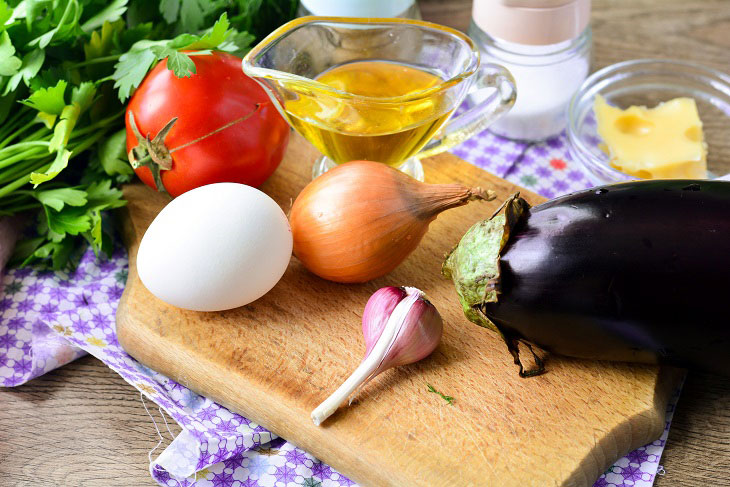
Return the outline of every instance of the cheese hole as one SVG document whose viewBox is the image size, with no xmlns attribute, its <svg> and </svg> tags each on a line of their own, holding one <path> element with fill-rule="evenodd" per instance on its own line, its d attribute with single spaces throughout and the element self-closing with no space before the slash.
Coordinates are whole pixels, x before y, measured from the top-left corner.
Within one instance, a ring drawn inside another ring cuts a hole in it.
<svg viewBox="0 0 730 487">
<path fill-rule="evenodd" d="M 625 115 L 618 118 L 615 122 L 616 129 L 627 135 L 641 136 L 646 135 L 650 132 L 654 125 L 653 123 L 634 115 Z"/>
<path fill-rule="evenodd" d="M 694 125 L 687 129 L 684 134 L 686 138 L 687 138 L 691 141 L 696 142 L 701 142 L 702 138 L 702 131 L 700 126 Z"/>
</svg>

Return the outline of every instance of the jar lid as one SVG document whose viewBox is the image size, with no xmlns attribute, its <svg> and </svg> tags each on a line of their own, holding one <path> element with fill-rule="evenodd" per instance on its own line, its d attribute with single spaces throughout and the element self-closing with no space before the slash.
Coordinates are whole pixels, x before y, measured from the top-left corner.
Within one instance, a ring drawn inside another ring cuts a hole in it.
<svg viewBox="0 0 730 487">
<path fill-rule="evenodd" d="M 590 18 L 591 0 L 474 0 L 472 14 L 473 20 L 478 27 L 492 37 L 513 43 L 533 45 L 549 45 L 576 38 L 588 27 Z"/>
</svg>

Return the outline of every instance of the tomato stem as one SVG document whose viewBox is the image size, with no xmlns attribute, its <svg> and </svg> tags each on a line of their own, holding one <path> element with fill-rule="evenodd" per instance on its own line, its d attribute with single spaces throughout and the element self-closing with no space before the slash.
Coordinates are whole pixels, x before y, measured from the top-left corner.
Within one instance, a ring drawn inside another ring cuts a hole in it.
<svg viewBox="0 0 730 487">
<path fill-rule="evenodd" d="M 232 126 L 248 119 L 259 111 L 264 103 L 256 103 L 255 108 L 249 113 L 197 138 L 171 149 L 167 149 L 164 142 L 169 132 L 177 121 L 177 117 L 170 120 L 157 134 L 154 138 L 150 140 L 150 135 L 143 136 L 136 124 L 133 113 L 129 111 L 129 124 L 138 142 L 137 146 L 133 147 L 128 153 L 128 158 L 131 166 L 135 169 L 142 166 L 148 167 L 152 173 L 158 191 L 167 192 L 162 183 L 161 170 L 172 170 L 172 153 L 185 148 L 223 131 Z"/>
</svg>

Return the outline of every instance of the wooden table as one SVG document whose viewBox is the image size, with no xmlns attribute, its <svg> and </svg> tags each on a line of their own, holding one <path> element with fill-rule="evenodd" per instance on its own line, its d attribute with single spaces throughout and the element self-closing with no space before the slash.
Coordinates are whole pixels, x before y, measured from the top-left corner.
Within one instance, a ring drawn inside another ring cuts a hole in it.
<svg viewBox="0 0 730 487">
<path fill-rule="evenodd" d="M 15 389 L 0 389 L 0 485 L 48 485 L 71 486 L 130 486 L 155 485 L 148 473 L 148 452 L 158 443 L 157 434 L 136 390 L 95 358 L 86 357 Z M 730 0 L 594 0 L 592 22 L 594 34 L 594 67 L 598 68 L 622 60 L 645 57 L 669 57 L 695 61 L 727 72 L 730 68 Z M 656 487 L 730 486 L 730 379 L 701 373 L 689 375 L 677 409 L 662 462 L 666 474 L 657 478 Z M 471 0 L 420 0 L 423 18 L 465 30 L 469 23 Z M 154 404 L 147 404 L 159 424 L 160 416 Z M 176 425 L 170 425 L 175 435 L 180 430 Z M 161 448 L 170 442 L 167 437 Z"/>
</svg>

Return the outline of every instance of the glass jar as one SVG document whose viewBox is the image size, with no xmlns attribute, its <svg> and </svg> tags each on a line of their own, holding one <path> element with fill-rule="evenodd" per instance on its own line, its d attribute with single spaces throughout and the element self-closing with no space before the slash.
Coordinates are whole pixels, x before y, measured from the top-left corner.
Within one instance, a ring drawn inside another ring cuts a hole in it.
<svg viewBox="0 0 730 487">
<path fill-rule="evenodd" d="M 301 0 L 298 11 L 298 16 L 306 16 L 310 15 L 321 16 L 390 18 L 394 17 L 420 19 L 420 12 L 414 0 Z"/>
<path fill-rule="evenodd" d="M 517 90 L 517 99 L 514 107 L 489 128 L 493 133 L 511 139 L 529 141 L 543 140 L 561 133 L 567 125 L 566 111 L 571 98 L 589 74 L 592 38 L 588 20 L 590 7 L 580 0 L 568 1 L 552 0 L 546 9 L 535 8 L 528 9 L 501 4 L 520 3 L 515 0 L 500 0 L 496 1 L 475 0 L 474 11 L 468 34 L 480 48 L 484 62 L 500 64 L 509 70 L 515 79 Z M 469 100 L 479 102 L 478 94 Z M 495 7 L 502 10 L 493 15 Z"/>
</svg>

